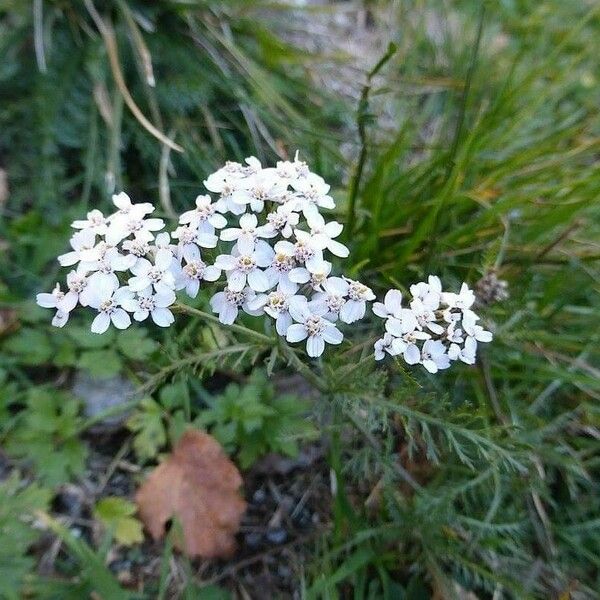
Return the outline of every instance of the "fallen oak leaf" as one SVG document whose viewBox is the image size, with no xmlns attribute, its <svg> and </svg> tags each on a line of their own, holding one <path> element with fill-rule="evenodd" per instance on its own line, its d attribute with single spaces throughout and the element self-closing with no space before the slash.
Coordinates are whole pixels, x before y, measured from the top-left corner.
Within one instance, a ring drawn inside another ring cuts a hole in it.
<svg viewBox="0 0 600 600">
<path fill-rule="evenodd" d="M 139 516 L 149 532 L 156 541 L 165 535 L 165 526 L 170 519 L 176 518 L 181 525 L 183 540 L 175 540 L 176 546 L 190 557 L 200 556 L 206 558 L 227 558 L 235 551 L 235 539 L 246 504 L 239 492 L 242 481 L 240 473 L 226 455 L 219 443 L 211 435 L 195 430 L 188 430 L 183 435 L 170 456 L 154 470 L 136 494 Z"/>
</svg>

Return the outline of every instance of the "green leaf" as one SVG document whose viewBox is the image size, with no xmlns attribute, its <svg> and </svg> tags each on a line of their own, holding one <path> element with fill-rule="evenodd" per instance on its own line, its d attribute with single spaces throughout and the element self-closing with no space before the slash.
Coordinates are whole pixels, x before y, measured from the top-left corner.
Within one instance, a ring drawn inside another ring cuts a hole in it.
<svg viewBox="0 0 600 600">
<path fill-rule="evenodd" d="M 94 517 L 103 523 L 106 528 L 112 532 L 117 542 L 122 545 L 129 546 L 143 542 L 143 531 L 141 522 L 132 516 L 138 511 L 136 505 L 120 497 L 107 497 L 101 499 L 96 505 L 94 509 Z"/>
<path fill-rule="evenodd" d="M 91 350 L 83 352 L 79 360 L 79 366 L 84 369 L 88 370 L 92 376 L 103 378 L 113 376 L 120 372 L 122 366 L 122 362 L 118 354 L 113 350 Z"/>
<path fill-rule="evenodd" d="M 150 398 L 144 398 L 139 402 L 139 407 L 127 422 L 127 426 L 135 435 L 133 442 L 133 446 L 137 456 L 143 460 L 148 460 L 154 458 L 157 454 L 159 450 L 166 442 L 166 433 L 163 421 L 163 415 L 161 406 Z"/>
<path fill-rule="evenodd" d="M 143 360 L 149 357 L 158 347 L 158 343 L 148 337 L 146 329 L 136 328 L 131 328 L 119 332 L 117 339 L 117 346 L 122 353 L 128 358 L 135 360 Z"/>
<path fill-rule="evenodd" d="M 28 365 L 40 365 L 49 362 L 53 354 L 53 349 L 48 336 L 45 332 L 37 329 L 28 328 L 24 328 L 6 341 L 4 348 L 8 352 L 17 355 L 22 363 Z"/>
<path fill-rule="evenodd" d="M 50 490 L 39 487 L 36 483 L 24 487 L 18 473 L 14 470 L 8 478 L 0 484 L 0 530 L 2 534 L 2 544 L 0 544 L 0 597 L 13 598 L 21 597 L 20 591 L 24 577 L 34 564 L 34 559 L 27 555 L 28 549 L 41 533 L 32 527 L 35 512 L 47 510 L 52 496 Z"/>
</svg>

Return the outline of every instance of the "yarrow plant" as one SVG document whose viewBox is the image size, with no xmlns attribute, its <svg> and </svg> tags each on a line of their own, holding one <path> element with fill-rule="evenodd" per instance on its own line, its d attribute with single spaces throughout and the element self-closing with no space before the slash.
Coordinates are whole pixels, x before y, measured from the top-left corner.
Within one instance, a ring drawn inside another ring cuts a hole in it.
<svg viewBox="0 0 600 600">
<path fill-rule="evenodd" d="M 172 310 L 178 290 L 195 299 L 202 286 L 222 282 L 210 300 L 211 309 L 225 326 L 234 323 L 240 312 L 273 320 L 276 332 L 290 343 L 305 342 L 307 355 L 314 358 L 323 354 L 326 344 L 339 345 L 344 337 L 339 324 L 352 324 L 364 318 L 375 295 L 367 285 L 344 276 L 334 276 L 328 255 L 346 259 L 350 250 L 337 239 L 344 227 L 335 220 L 327 220 L 321 211 L 336 208 L 328 184 L 296 156 L 293 161 L 279 161 L 275 167 L 263 167 L 255 157 L 246 158 L 245 164 L 230 162 L 207 178 L 203 186 L 216 197 L 199 195 L 193 208 L 180 215 L 178 228 L 168 234 L 163 219 L 150 217 L 155 208 L 149 203 L 134 204 L 124 192 L 112 197 L 116 210 L 106 217 L 97 209 L 71 224 L 77 230 L 70 241 L 71 251 L 58 257 L 61 266 L 72 267 L 66 278 L 66 292 L 57 284 L 52 293 L 37 294 L 38 305 L 56 310 L 52 323 L 62 328 L 77 304 L 96 310 L 91 330 L 101 335 L 111 326 L 124 330 L 133 322 L 149 318 L 160 327 L 169 327 L 174 321 Z M 412 298 L 407 307 L 402 307 L 402 294 L 397 290 L 388 291 L 383 303 L 374 303 L 373 313 L 385 320 L 386 335 L 375 343 L 375 358 L 380 361 L 385 355 L 402 356 L 409 365 L 421 363 L 431 373 L 447 368 L 453 360 L 473 364 L 478 342 L 490 342 L 493 335 L 477 324 L 478 317 L 471 309 L 476 297 L 465 283 L 458 294 L 442 291 L 439 278 L 431 276 L 428 281 L 410 287 Z"/>
</svg>

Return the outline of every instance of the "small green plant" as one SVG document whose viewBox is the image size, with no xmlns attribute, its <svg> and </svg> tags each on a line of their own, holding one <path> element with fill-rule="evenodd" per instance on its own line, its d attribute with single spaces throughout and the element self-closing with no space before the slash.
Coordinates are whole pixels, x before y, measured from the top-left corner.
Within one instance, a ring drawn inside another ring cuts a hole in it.
<svg viewBox="0 0 600 600">
<path fill-rule="evenodd" d="M 16 599 L 21 597 L 20 592 L 24 577 L 34 565 L 34 558 L 27 556 L 28 549 L 35 541 L 39 535 L 33 526 L 35 512 L 47 509 L 51 496 L 51 492 L 35 483 L 26 486 L 17 472 L 13 471 L 8 479 L 0 483 L 0 530 L 2 534 L 2 544 L 0 544 L 0 598 Z"/>
<path fill-rule="evenodd" d="M 50 486 L 56 486 L 83 472 L 87 453 L 86 445 L 78 438 L 83 422 L 79 415 L 80 405 L 79 401 L 65 393 L 34 386 L 27 394 L 25 409 L 20 414 L 13 429 L 8 432 L 5 448 L 10 455 L 23 458 L 32 462 L 36 473 L 43 482 Z"/>
<path fill-rule="evenodd" d="M 245 385 L 229 384 L 220 396 L 206 398 L 208 408 L 196 419 L 199 425 L 207 427 L 212 435 L 231 453 L 235 453 L 242 468 L 248 468 L 259 458 L 270 452 L 275 452 L 294 457 L 298 454 L 298 441 L 309 439 L 316 433 L 315 427 L 306 419 L 310 403 L 292 394 L 278 394 L 273 384 L 267 378 L 264 372 L 256 370 Z"/>
<path fill-rule="evenodd" d="M 101 522 L 120 545 L 129 546 L 139 543 L 143 541 L 142 523 L 134 517 L 137 509 L 135 504 L 121 497 L 106 497 L 99 500 L 94 509 L 94 517 Z"/>
</svg>

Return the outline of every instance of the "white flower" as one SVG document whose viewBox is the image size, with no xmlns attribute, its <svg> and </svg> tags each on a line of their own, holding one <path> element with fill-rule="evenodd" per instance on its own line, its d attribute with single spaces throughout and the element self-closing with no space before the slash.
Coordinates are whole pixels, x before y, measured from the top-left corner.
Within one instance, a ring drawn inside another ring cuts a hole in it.
<svg viewBox="0 0 600 600">
<path fill-rule="evenodd" d="M 213 312 L 218 313 L 220 322 L 224 324 L 229 325 L 233 323 L 237 317 L 240 308 L 248 314 L 256 316 L 260 314 L 261 310 L 252 309 L 249 305 L 256 295 L 253 289 L 247 287 L 240 291 L 231 290 L 228 286 L 222 292 L 218 292 L 211 298 L 210 303 Z"/>
<path fill-rule="evenodd" d="M 457 294 L 449 292 L 442 292 L 441 297 L 442 301 L 450 308 L 454 308 L 465 311 L 471 308 L 475 301 L 475 293 L 469 288 L 467 284 L 463 282 L 459 293 Z"/>
<path fill-rule="evenodd" d="M 78 270 L 80 274 L 87 273 L 92 273 L 88 279 L 89 285 L 93 287 L 106 284 L 105 285 L 115 290 L 119 287 L 119 280 L 115 272 L 125 271 L 132 267 L 136 259 L 132 255 L 127 256 L 121 255 L 117 249 L 112 247 L 107 249 L 101 257 L 96 261 L 80 263 Z"/>
<path fill-rule="evenodd" d="M 187 258 L 191 256 L 190 252 L 195 253 L 194 247 L 212 248 L 216 247 L 218 239 L 216 235 L 209 233 L 200 231 L 199 229 L 185 225 L 177 228 L 173 234 L 173 238 L 178 239 L 178 258 L 184 257 Z"/>
<path fill-rule="evenodd" d="M 113 203 L 118 209 L 115 218 L 119 215 L 130 215 L 135 216 L 138 218 L 142 218 L 146 215 L 152 213 L 155 209 L 153 205 L 149 203 L 139 203 L 135 204 L 131 202 L 130 197 L 124 192 L 112 196 Z"/>
<path fill-rule="evenodd" d="M 428 276 L 428 283 L 420 282 L 410 286 L 410 291 L 414 299 L 421 302 L 425 310 L 437 310 L 440 303 L 442 291 L 440 279 L 436 276 Z"/>
<path fill-rule="evenodd" d="M 324 280 L 321 287 L 324 291 L 316 293 L 310 303 L 310 306 L 315 309 L 325 318 L 333 322 L 337 320 L 341 311 L 345 305 L 349 287 L 349 283 L 340 277 L 332 277 Z"/>
<path fill-rule="evenodd" d="M 75 233 L 70 240 L 72 251 L 59 256 L 58 260 L 61 266 L 71 266 L 81 261 L 93 261 L 98 259 L 100 255 L 100 248 L 95 244 L 96 234 L 90 229 L 85 229 Z"/>
<path fill-rule="evenodd" d="M 65 297 L 65 293 L 61 291 L 59 282 L 58 282 L 52 292 L 53 293 L 39 293 L 36 297 L 36 301 L 38 305 L 44 308 L 52 308 L 57 310 L 52 320 L 52 325 L 58 327 L 62 327 L 67 323 L 69 315 L 69 311 L 61 308 L 61 305 Z"/>
<path fill-rule="evenodd" d="M 171 306 L 175 301 L 175 294 L 172 290 L 164 289 L 154 294 L 151 288 L 147 288 L 139 291 L 135 297 L 128 295 L 120 302 L 124 309 L 133 313 L 133 317 L 136 321 L 140 322 L 146 319 L 150 316 L 155 324 L 161 327 L 169 327 L 175 320 L 173 314 L 167 307 Z"/>
<path fill-rule="evenodd" d="M 150 243 L 146 240 L 135 237 L 132 239 L 124 240 L 121 246 L 125 256 L 131 256 L 135 257 L 137 263 L 137 259 L 145 257 L 149 253 L 151 249 Z"/>
<path fill-rule="evenodd" d="M 234 193 L 245 185 L 243 178 L 244 176 L 243 167 L 237 163 L 229 163 L 229 165 L 239 165 L 239 170 L 224 168 L 212 174 L 203 182 L 205 187 L 211 192 L 220 194 L 220 198 L 216 201 L 216 209 L 222 213 L 230 212 L 234 214 L 243 214 L 245 211 L 245 205 L 234 202 L 232 198 Z"/>
<path fill-rule="evenodd" d="M 299 206 L 303 211 L 305 215 L 318 213 L 318 208 L 335 209 L 335 203 L 332 197 L 328 195 L 330 187 L 321 176 L 309 172 L 305 177 L 296 179 L 290 182 L 291 187 L 298 192 L 298 197 L 300 200 Z"/>
<path fill-rule="evenodd" d="M 144 218 L 144 216 L 139 214 L 139 211 L 132 210 L 127 213 L 117 214 L 111 222 L 105 237 L 107 243 L 113 246 L 132 235 L 141 240 L 150 241 L 154 239 L 154 232 L 164 228 L 164 220 L 157 218 Z"/>
<path fill-rule="evenodd" d="M 59 306 L 60 310 L 65 312 L 69 312 L 74 309 L 78 302 L 83 306 L 88 306 L 91 295 L 93 292 L 93 287 L 89 285 L 89 281 L 85 274 L 76 271 L 72 271 L 67 274 L 66 280 L 69 291 L 65 295 Z"/>
<path fill-rule="evenodd" d="M 189 297 L 194 298 L 197 296 L 200 286 L 200 280 L 211 281 L 216 281 L 220 276 L 221 270 L 213 265 L 207 265 L 202 261 L 200 250 L 196 247 L 196 253 L 191 253 L 189 259 L 185 258 L 186 264 L 180 267 L 176 271 L 176 289 L 184 289 Z"/>
<path fill-rule="evenodd" d="M 269 282 L 269 288 L 279 285 L 288 290 L 292 288 L 297 289 L 297 285 L 290 280 L 289 275 L 294 268 L 295 264 L 294 254 L 290 254 L 290 247 L 284 247 L 276 245 L 273 257 L 269 267 L 265 270 L 265 274 Z"/>
<path fill-rule="evenodd" d="M 301 284 L 308 283 L 313 290 L 318 291 L 323 291 L 322 283 L 323 284 L 331 272 L 332 268 L 332 264 L 327 261 L 321 261 L 315 265 L 311 265 L 310 269 L 303 267 L 298 267 L 291 270 L 289 274 L 289 279 L 293 282 Z M 278 242 L 275 247 L 277 249 L 280 243 Z"/>
<path fill-rule="evenodd" d="M 128 287 L 122 287 L 115 290 L 103 281 L 95 289 L 91 299 L 89 305 L 98 310 L 98 314 L 92 322 L 91 332 L 101 334 L 107 330 L 111 322 L 118 329 L 125 329 L 130 326 L 131 320 L 128 314 L 121 306 L 123 303 L 128 304 L 133 296 L 133 292 Z"/>
<path fill-rule="evenodd" d="M 462 326 L 467 336 L 471 337 L 480 342 L 488 343 L 492 341 L 493 337 L 492 333 L 486 330 L 475 322 L 480 318 L 470 311 L 465 315 L 463 317 Z"/>
<path fill-rule="evenodd" d="M 217 212 L 217 205 L 212 203 L 211 197 L 205 195 L 198 195 L 195 202 L 196 205 L 195 209 L 185 212 L 180 216 L 179 221 L 180 224 L 188 225 L 192 228 L 196 228 L 205 233 L 214 233 L 215 229 L 222 229 L 227 225 L 227 221 L 225 217 Z"/>
<path fill-rule="evenodd" d="M 299 219 L 299 215 L 291 210 L 291 208 L 287 205 L 278 206 L 276 211 L 268 214 L 266 218 L 267 222 L 264 226 L 264 231 L 268 234 L 264 237 L 273 237 L 278 234 L 281 234 L 284 238 L 288 238 L 292 236 L 294 228 L 298 225 Z"/>
<path fill-rule="evenodd" d="M 387 292 L 384 298 L 384 303 L 375 302 L 372 309 L 374 314 L 382 318 L 395 317 L 401 320 L 402 314 L 402 303 L 402 294 L 399 290 L 393 289 Z"/>
<path fill-rule="evenodd" d="M 307 340 L 306 348 L 308 356 L 313 357 L 318 357 L 323 353 L 326 342 L 330 344 L 340 344 L 343 339 L 343 334 L 338 330 L 336 326 L 321 315 L 316 313 L 309 305 L 305 297 L 300 296 L 290 299 L 288 309 L 293 319 L 297 322 L 288 327 L 286 337 L 287 341 L 291 343 Z"/>
<path fill-rule="evenodd" d="M 441 334 L 446 330 L 443 326 L 437 322 L 437 317 L 434 309 L 428 308 L 435 303 L 430 295 L 425 297 L 425 301 L 418 298 L 413 299 L 410 304 L 410 307 L 417 320 L 418 326 L 422 330 L 427 329 L 436 334 Z"/>
<path fill-rule="evenodd" d="M 298 153 L 297 151 L 293 162 L 289 161 L 277 161 L 275 170 L 278 176 L 284 179 L 289 183 L 298 179 L 299 178 L 304 178 L 310 175 L 310 172 L 306 162 L 298 160 Z"/>
<path fill-rule="evenodd" d="M 239 221 L 239 228 L 228 228 L 223 230 L 220 235 L 221 239 L 225 241 L 237 241 L 237 247 L 241 254 L 250 254 L 254 249 L 255 243 L 258 238 L 274 237 L 275 234 L 272 235 L 263 228 L 258 226 L 258 220 L 255 214 L 243 214 Z"/>
<path fill-rule="evenodd" d="M 75 220 L 71 225 L 73 228 L 86 230 L 90 230 L 97 235 L 104 235 L 107 230 L 107 220 L 100 210 L 95 209 L 87 213 L 87 218 L 84 220 Z"/>
<path fill-rule="evenodd" d="M 128 286 L 132 291 L 139 292 L 153 287 L 158 292 L 162 292 L 167 293 L 175 288 L 175 280 L 171 268 L 173 257 L 169 250 L 161 254 L 159 250 L 156 255 L 154 264 L 143 258 L 138 260 L 135 265 L 131 267 L 131 272 L 135 275 L 128 280 Z"/>
<path fill-rule="evenodd" d="M 446 351 L 446 348 L 442 342 L 438 340 L 431 340 L 431 339 L 424 342 L 421 352 L 421 362 L 429 373 L 435 373 L 439 370 L 445 369 L 450 366 L 450 360 Z"/>
<path fill-rule="evenodd" d="M 366 302 L 374 300 L 375 296 L 370 288 L 357 281 L 345 278 L 348 287 L 346 293 L 348 298 L 340 310 L 340 319 L 344 322 L 350 324 L 356 322 L 364 317 L 366 310 Z"/>
<path fill-rule="evenodd" d="M 298 240 L 302 240 L 312 245 L 321 250 L 327 249 L 335 255 L 344 258 L 349 255 L 349 249 L 344 245 L 333 239 L 337 237 L 341 234 L 343 227 L 340 223 L 333 221 L 326 223 L 323 217 L 318 212 L 307 214 L 307 222 L 310 228 L 310 237 L 307 233 L 300 230 L 294 230 Z"/>
<path fill-rule="evenodd" d="M 249 308 L 257 311 L 261 310 L 276 320 L 276 331 L 281 336 L 286 336 L 289 327 L 292 323 L 292 318 L 289 312 L 289 302 L 291 298 L 295 298 L 296 288 L 289 288 L 285 290 L 280 287 L 278 289 L 267 294 L 258 294 L 249 304 Z"/>
<path fill-rule="evenodd" d="M 310 273 L 314 273 L 323 270 L 324 266 L 323 254 L 321 250 L 317 249 L 304 241 L 299 240 L 294 244 L 285 240 L 280 240 L 275 245 L 276 252 L 281 252 L 292 255 L 297 262 L 304 265 L 306 270 Z"/>
<path fill-rule="evenodd" d="M 215 266 L 220 269 L 226 271 L 228 282 L 228 287 L 233 291 L 241 291 L 248 284 L 254 291 L 263 292 L 270 288 L 270 284 L 265 272 L 260 269 L 270 265 L 274 255 L 273 249 L 266 243 L 261 241 L 252 252 L 243 254 L 236 251 L 234 255 L 219 255 L 215 262 Z"/>
<path fill-rule="evenodd" d="M 273 173 L 263 171 L 250 176 L 230 196 L 233 202 L 240 205 L 245 205 L 249 204 L 252 211 L 261 213 L 264 208 L 264 202 L 270 200 L 276 200 L 285 192 L 287 185 L 280 177 Z"/>
<path fill-rule="evenodd" d="M 463 349 L 456 343 L 451 344 L 447 354 L 451 360 L 460 360 L 467 364 L 474 364 L 476 359 L 477 341 L 472 337 L 468 337 L 465 341 Z"/>
<path fill-rule="evenodd" d="M 383 337 L 376 341 L 374 345 L 374 357 L 376 361 L 382 360 L 385 356 L 386 352 L 392 356 L 394 356 L 399 353 L 395 347 L 395 344 L 397 347 L 398 339 L 388 332 L 386 332 Z"/>
</svg>

